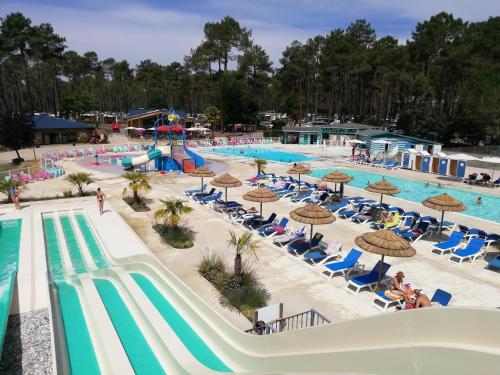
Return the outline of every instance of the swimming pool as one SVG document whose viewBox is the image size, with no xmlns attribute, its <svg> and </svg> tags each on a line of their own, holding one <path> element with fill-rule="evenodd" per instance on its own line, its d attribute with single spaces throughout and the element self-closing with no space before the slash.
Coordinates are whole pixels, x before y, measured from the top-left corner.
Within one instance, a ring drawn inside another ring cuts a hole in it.
<svg viewBox="0 0 500 375">
<path fill-rule="evenodd" d="M 306 156 L 302 154 L 282 151 L 277 149 L 261 147 L 239 147 L 220 148 L 213 148 L 206 151 L 208 152 L 241 157 L 265 159 L 270 161 L 290 163 L 314 160 L 314 158 Z"/>
<path fill-rule="evenodd" d="M 440 187 L 436 184 L 428 184 L 421 182 L 389 176 L 384 176 L 388 181 L 400 189 L 400 193 L 394 196 L 399 198 L 418 203 L 431 196 L 447 193 L 464 203 L 467 207 L 463 214 L 500 223 L 500 197 L 448 187 Z M 380 174 L 357 170 L 342 168 L 337 169 L 355 178 L 348 185 L 364 189 L 367 184 L 376 182 L 380 180 L 383 175 Z M 309 176 L 321 178 L 335 170 L 333 169 L 314 170 Z M 482 205 L 477 205 L 475 202 L 478 196 L 482 197 Z"/>
</svg>

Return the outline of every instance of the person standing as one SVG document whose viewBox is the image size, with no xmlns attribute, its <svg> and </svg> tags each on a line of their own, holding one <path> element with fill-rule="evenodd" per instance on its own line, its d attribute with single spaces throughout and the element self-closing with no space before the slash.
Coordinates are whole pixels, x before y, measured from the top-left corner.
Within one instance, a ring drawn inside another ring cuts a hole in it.
<svg viewBox="0 0 500 375">
<path fill-rule="evenodd" d="M 104 211 L 104 201 L 106 198 L 105 194 L 102 192 L 100 186 L 99 188 L 98 186 L 96 195 L 97 199 L 98 207 L 100 215 L 102 215 Z"/>
<path fill-rule="evenodd" d="M 20 191 L 19 186 L 15 186 L 13 190 L 12 197 L 13 202 L 16 209 L 19 210 L 21 209 L 20 202 Z"/>
</svg>

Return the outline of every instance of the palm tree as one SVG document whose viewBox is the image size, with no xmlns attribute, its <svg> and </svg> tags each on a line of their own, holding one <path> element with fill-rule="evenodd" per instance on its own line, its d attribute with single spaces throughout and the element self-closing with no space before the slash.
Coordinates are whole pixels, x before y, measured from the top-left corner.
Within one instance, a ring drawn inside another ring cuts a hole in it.
<svg viewBox="0 0 500 375">
<path fill-rule="evenodd" d="M 93 177 L 92 178 L 92 174 L 84 172 L 77 172 L 79 173 L 74 173 L 67 175 L 65 179 L 72 184 L 77 187 L 80 196 L 84 196 L 85 194 L 83 189 L 84 185 L 88 185 L 94 182 L 95 181 Z"/>
<path fill-rule="evenodd" d="M 12 201 L 12 193 L 15 187 L 18 186 L 18 187 L 24 185 L 21 181 L 13 179 L 1 179 L 0 182 L 0 192 L 4 193 L 7 197 L 7 202 L 11 203 Z"/>
<path fill-rule="evenodd" d="M 141 191 L 147 191 L 151 190 L 151 186 L 149 182 L 149 177 L 145 174 L 141 172 L 127 172 L 122 175 L 122 177 L 129 181 L 128 188 L 126 187 L 124 190 L 124 194 L 129 188 L 133 194 L 133 199 L 137 204 L 141 204 L 141 198 L 138 193 Z"/>
<path fill-rule="evenodd" d="M 256 252 L 258 247 L 258 242 L 252 239 L 252 233 L 247 231 L 243 233 L 239 238 L 236 233 L 230 230 L 229 232 L 230 238 L 227 243 L 235 249 L 236 253 L 234 261 L 234 273 L 237 279 L 241 279 L 242 275 L 242 254 L 247 253 L 256 258 L 257 256 Z"/>
<path fill-rule="evenodd" d="M 159 200 L 162 204 L 160 208 L 154 213 L 155 220 L 164 220 L 166 224 L 168 224 L 176 228 L 178 227 L 182 217 L 182 215 L 187 214 L 193 211 L 193 208 L 185 204 L 186 203 L 184 200 L 175 198 L 171 198 L 164 200 Z"/>
<path fill-rule="evenodd" d="M 256 159 L 254 159 L 253 166 L 255 166 L 258 170 L 258 175 L 262 174 L 261 173 L 261 172 L 265 172 L 265 169 L 267 165 L 267 160 L 258 158 Z"/>
</svg>

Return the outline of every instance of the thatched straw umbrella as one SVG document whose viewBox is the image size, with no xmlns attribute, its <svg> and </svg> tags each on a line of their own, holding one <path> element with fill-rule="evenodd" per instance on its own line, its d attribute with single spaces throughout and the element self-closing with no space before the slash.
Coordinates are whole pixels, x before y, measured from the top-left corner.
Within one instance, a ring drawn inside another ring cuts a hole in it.
<svg viewBox="0 0 500 375">
<path fill-rule="evenodd" d="M 302 164 L 297 164 L 291 168 L 287 173 L 290 174 L 298 174 L 299 188 L 299 193 L 301 189 L 301 175 L 303 174 L 307 174 L 311 173 L 311 169 L 308 167 Z"/>
<path fill-rule="evenodd" d="M 437 210 L 442 212 L 440 226 L 439 230 L 439 234 L 441 234 L 445 211 L 461 212 L 467 209 L 467 208 L 463 203 L 457 200 L 448 194 L 445 193 L 440 195 L 428 198 L 421 202 L 421 204 L 429 208 Z"/>
<path fill-rule="evenodd" d="M 368 232 L 360 236 L 355 239 L 355 244 L 362 249 L 371 253 L 382 255 L 381 261 L 383 262 L 385 256 L 398 257 L 411 257 L 416 254 L 416 250 L 410 246 L 409 242 L 397 235 L 390 229 L 384 229 L 373 232 Z M 382 263 L 380 263 L 379 273 L 377 283 L 377 290 L 379 290 L 382 270 Z"/>
<path fill-rule="evenodd" d="M 201 185 L 200 192 L 203 193 L 203 179 L 207 177 L 213 177 L 215 176 L 215 172 L 205 167 L 199 167 L 193 170 L 194 171 L 189 172 L 189 176 L 196 177 L 200 177 L 201 179 Z"/>
<path fill-rule="evenodd" d="M 267 188 L 257 188 L 257 189 L 250 191 L 243 195 L 243 199 L 249 201 L 256 202 L 260 203 L 260 212 L 261 222 L 263 219 L 263 213 L 262 209 L 263 203 L 273 202 L 279 200 L 280 198 L 276 193 L 272 191 Z"/>
<path fill-rule="evenodd" d="M 344 173 L 337 171 L 335 171 L 323 177 L 321 181 L 329 183 L 333 183 L 335 184 L 334 191 L 336 192 L 337 183 L 341 183 L 339 184 L 346 183 L 352 181 L 353 177 L 350 176 Z M 341 199 L 343 194 L 343 190 L 341 188 Z"/>
<path fill-rule="evenodd" d="M 225 189 L 225 204 L 227 207 L 227 188 L 230 187 L 238 187 L 242 185 L 242 182 L 237 179 L 229 174 L 227 173 L 226 173 L 214 179 L 210 182 L 212 186 L 220 187 L 224 187 Z"/>
<path fill-rule="evenodd" d="M 383 179 L 376 183 L 368 185 L 365 189 L 366 190 L 372 192 L 381 194 L 380 200 L 380 204 L 382 204 L 383 195 L 391 195 L 398 194 L 400 191 L 397 187 L 391 184 L 383 178 Z"/>
<path fill-rule="evenodd" d="M 294 220 L 298 222 L 306 224 L 310 224 L 310 251 L 312 246 L 313 230 L 313 225 L 320 225 L 333 223 L 336 219 L 334 215 L 329 211 L 323 208 L 316 204 L 310 204 L 303 207 L 300 207 L 290 212 L 290 217 Z"/>
</svg>

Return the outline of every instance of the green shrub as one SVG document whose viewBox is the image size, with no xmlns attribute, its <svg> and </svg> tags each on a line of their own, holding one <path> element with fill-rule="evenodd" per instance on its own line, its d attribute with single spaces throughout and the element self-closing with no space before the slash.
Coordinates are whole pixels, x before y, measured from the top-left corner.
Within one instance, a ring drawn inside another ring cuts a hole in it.
<svg viewBox="0 0 500 375">
<path fill-rule="evenodd" d="M 67 190 L 63 191 L 63 196 L 66 198 L 70 198 L 74 195 L 73 194 L 71 190 Z"/>
<path fill-rule="evenodd" d="M 262 285 L 257 284 L 252 286 L 241 287 L 224 293 L 220 299 L 221 303 L 229 307 L 233 307 L 250 319 L 253 319 L 253 310 L 266 306 L 270 298 L 270 294 Z"/>
<path fill-rule="evenodd" d="M 185 227 L 176 227 L 165 224 L 154 224 L 153 228 L 160 236 L 163 241 L 171 246 L 175 248 L 179 248 L 183 249 L 192 247 L 194 244 L 195 233 L 189 228 Z"/>
<path fill-rule="evenodd" d="M 133 197 L 129 196 L 126 196 L 122 198 L 134 211 L 139 212 L 143 212 L 150 211 L 150 209 L 148 205 L 142 200 L 138 203 L 135 201 Z"/>
<path fill-rule="evenodd" d="M 204 253 L 200 262 L 198 265 L 198 270 L 199 274 L 213 284 L 216 285 L 216 281 L 222 273 L 223 275 L 227 274 L 226 267 L 225 263 L 221 256 L 214 252 L 207 252 Z"/>
</svg>

